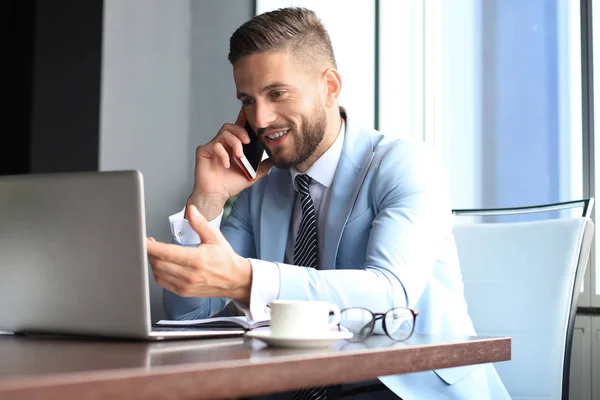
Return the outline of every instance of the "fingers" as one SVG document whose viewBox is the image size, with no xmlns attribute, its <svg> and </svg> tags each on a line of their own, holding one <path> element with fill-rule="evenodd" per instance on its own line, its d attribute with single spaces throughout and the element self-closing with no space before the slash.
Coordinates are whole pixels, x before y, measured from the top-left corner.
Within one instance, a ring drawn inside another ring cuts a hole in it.
<svg viewBox="0 0 600 400">
<path fill-rule="evenodd" d="M 150 255 L 150 250 L 154 255 L 156 252 L 154 246 L 150 245 L 149 250 L 149 259 L 152 269 L 155 281 L 159 285 L 172 292 L 182 296 L 188 296 L 193 287 L 197 282 L 199 278 L 197 274 L 197 268 L 188 267 L 187 265 L 180 265 L 167 260 L 162 259 L 156 256 Z M 157 243 L 152 238 L 149 238 L 149 242 Z"/>
<path fill-rule="evenodd" d="M 224 242 L 224 238 L 219 230 L 214 229 L 210 225 L 206 219 L 198 210 L 193 204 L 188 207 L 188 221 L 190 225 L 199 236 L 202 243 L 205 244 L 220 244 Z"/>
<path fill-rule="evenodd" d="M 192 269 L 167 261 L 155 259 L 151 263 L 155 277 L 170 282 L 175 286 L 179 287 L 185 284 L 196 283 L 195 275 Z"/>
<path fill-rule="evenodd" d="M 192 247 L 188 247 L 172 244 L 168 244 L 160 242 L 147 240 L 147 252 L 150 258 L 162 261 L 166 261 L 184 266 L 191 266 L 195 258 L 193 252 L 196 248 Z"/>
<path fill-rule="evenodd" d="M 234 124 L 224 124 L 219 132 L 215 138 L 216 139 L 220 139 L 226 131 L 227 132 L 235 136 L 240 142 L 245 143 L 249 143 L 250 141 L 249 135 L 245 128 L 241 126 Z"/>
<path fill-rule="evenodd" d="M 195 267 L 189 266 L 189 261 L 183 265 L 172 262 L 168 259 L 178 259 L 171 256 L 180 252 L 170 252 L 170 245 L 160 246 L 163 243 L 159 243 L 153 238 L 148 238 L 147 244 L 148 248 L 149 260 L 153 273 L 155 282 L 162 287 L 181 296 L 191 296 L 193 287 L 197 284 L 201 276 L 198 273 L 197 262 Z M 186 258 L 178 258 L 180 260 Z"/>
<path fill-rule="evenodd" d="M 229 154 L 222 144 L 223 143 L 217 142 L 213 144 L 213 151 L 214 155 L 220 159 L 222 164 L 225 168 L 229 168 L 230 166 L 230 158 Z"/>
<path fill-rule="evenodd" d="M 236 136 L 229 131 L 224 131 L 221 136 L 225 143 L 231 148 L 232 152 L 232 156 L 239 158 L 243 157 L 244 154 L 243 151 L 242 141 Z"/>
<path fill-rule="evenodd" d="M 181 296 L 178 286 L 175 285 L 170 282 L 155 275 L 155 282 L 160 286 L 164 288 L 173 293 L 177 294 Z"/>
<path fill-rule="evenodd" d="M 215 157 L 219 159 L 222 165 L 226 168 L 230 168 L 230 156 L 241 158 L 243 157 L 243 144 L 249 143 L 250 141 L 248 134 L 244 128 L 240 126 L 226 123 L 212 141 L 205 145 L 199 146 L 196 152 L 196 159 L 207 157 Z"/>
<path fill-rule="evenodd" d="M 186 270 L 180 266 L 162 261 L 157 261 L 152 264 L 155 282 L 159 285 L 168 290 L 179 295 L 184 296 L 188 294 L 192 284 L 191 279 L 182 278 L 173 274 L 171 274 Z"/>
<path fill-rule="evenodd" d="M 264 159 L 259 165 L 259 166 L 256 179 L 259 179 L 267 175 L 270 170 L 273 166 L 273 162 L 269 159 Z"/>
</svg>

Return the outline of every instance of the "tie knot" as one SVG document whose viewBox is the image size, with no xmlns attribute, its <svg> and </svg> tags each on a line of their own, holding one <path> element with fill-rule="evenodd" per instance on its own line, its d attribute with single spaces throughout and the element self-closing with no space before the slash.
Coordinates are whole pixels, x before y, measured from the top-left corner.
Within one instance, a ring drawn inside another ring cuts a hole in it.
<svg viewBox="0 0 600 400">
<path fill-rule="evenodd" d="M 295 179 L 297 188 L 299 193 L 303 195 L 308 195 L 309 193 L 309 186 L 311 179 L 311 177 L 305 174 L 298 174 Z"/>
</svg>

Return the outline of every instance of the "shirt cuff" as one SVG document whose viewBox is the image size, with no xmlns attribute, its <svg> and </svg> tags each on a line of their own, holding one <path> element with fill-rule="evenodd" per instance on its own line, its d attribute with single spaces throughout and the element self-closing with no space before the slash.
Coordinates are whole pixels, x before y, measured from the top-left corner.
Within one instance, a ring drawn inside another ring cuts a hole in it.
<svg viewBox="0 0 600 400">
<path fill-rule="evenodd" d="M 262 320 L 270 320 L 270 315 L 268 306 L 271 301 L 277 299 L 279 295 L 280 281 L 279 267 L 276 263 L 255 259 L 250 259 L 252 270 L 252 279 L 250 299 L 250 304 L 246 304 L 235 300 L 236 306 L 243 312 L 249 320 L 259 321 Z"/>
<path fill-rule="evenodd" d="M 178 213 L 169 216 L 170 227 L 173 240 L 181 245 L 198 244 L 200 243 L 200 239 L 197 233 L 193 229 L 185 218 L 185 214 L 186 206 Z M 210 226 L 219 231 L 223 215 L 223 211 L 221 211 L 220 215 L 208 222 Z"/>
</svg>

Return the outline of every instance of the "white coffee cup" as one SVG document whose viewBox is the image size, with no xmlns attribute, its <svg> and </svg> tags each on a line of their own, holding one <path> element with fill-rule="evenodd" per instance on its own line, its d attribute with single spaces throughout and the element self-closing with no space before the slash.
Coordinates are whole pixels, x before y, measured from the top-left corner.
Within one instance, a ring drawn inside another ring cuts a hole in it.
<svg viewBox="0 0 600 400">
<path fill-rule="evenodd" d="M 338 324 L 341 318 L 340 309 L 337 305 L 321 301 L 304 301 L 282 300 L 276 300 L 269 303 L 271 317 L 270 328 L 272 337 L 293 338 L 318 337 L 325 334 Z M 330 311 L 333 312 L 333 319 L 330 318 Z"/>
</svg>

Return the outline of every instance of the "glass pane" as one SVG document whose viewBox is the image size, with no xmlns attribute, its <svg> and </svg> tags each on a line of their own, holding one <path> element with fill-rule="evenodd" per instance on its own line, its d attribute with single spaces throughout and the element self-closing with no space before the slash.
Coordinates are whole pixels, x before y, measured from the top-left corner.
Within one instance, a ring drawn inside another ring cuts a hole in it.
<svg viewBox="0 0 600 400">
<path fill-rule="evenodd" d="M 423 22 L 425 1 L 421 0 L 379 0 L 379 42 L 380 46 L 379 61 L 379 128 L 382 132 L 393 133 L 418 140 L 423 139 L 424 121 L 424 106 L 423 102 L 424 88 L 424 29 Z"/>
<path fill-rule="evenodd" d="M 463 0 L 451 3 L 439 2 L 442 27 L 439 44 L 441 79 L 441 112 L 436 116 L 441 138 L 443 157 L 450 175 L 453 208 L 489 208 L 527 206 L 581 199 L 583 195 L 580 61 L 579 3 L 566 0 L 553 1 L 541 0 L 516 1 L 502 0 Z M 562 216 L 558 211 L 548 214 L 533 214 L 507 217 L 506 220 L 531 220 Z"/>
<path fill-rule="evenodd" d="M 594 114 L 594 136 L 599 138 L 600 132 L 600 63 L 597 61 L 600 56 L 600 4 L 597 2 L 591 2 L 592 23 L 593 63 L 593 78 Z M 600 153 L 600 140 L 594 138 L 594 165 L 595 191 L 597 194 L 600 187 Z M 600 275 L 595 262 L 589 265 L 593 267 L 592 271 L 593 274 L 591 279 L 596 289 L 590 291 L 597 296 L 600 294 Z M 594 238 L 595 244 L 595 254 L 591 255 L 597 260 L 596 255 L 600 254 L 600 240 L 597 239 L 598 235 L 598 221 L 596 218 L 596 233 Z M 593 306 L 600 307 L 600 299 L 597 297 L 593 300 Z M 595 207 L 595 216 L 600 215 L 597 210 L 598 204 Z"/>
</svg>

